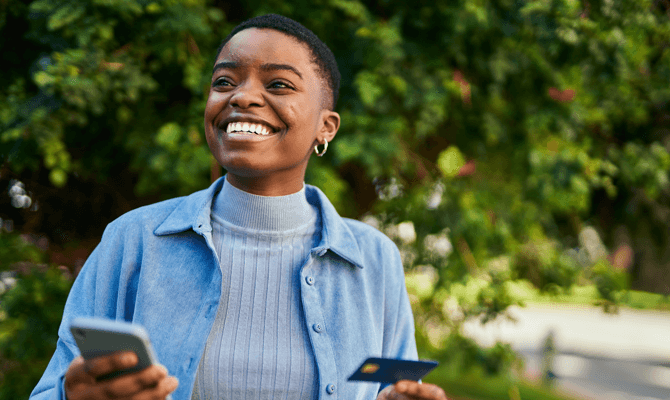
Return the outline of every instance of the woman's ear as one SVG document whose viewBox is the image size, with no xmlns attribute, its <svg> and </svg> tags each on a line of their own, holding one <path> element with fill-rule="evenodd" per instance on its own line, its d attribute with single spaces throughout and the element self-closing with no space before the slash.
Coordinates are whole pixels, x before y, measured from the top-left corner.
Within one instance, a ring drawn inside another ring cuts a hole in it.
<svg viewBox="0 0 670 400">
<path fill-rule="evenodd" d="M 331 142 L 335 136 L 339 128 L 340 124 L 340 117 L 338 113 L 330 110 L 324 109 L 321 113 L 321 127 L 318 134 L 317 139 L 322 145 L 324 140 Z"/>
</svg>

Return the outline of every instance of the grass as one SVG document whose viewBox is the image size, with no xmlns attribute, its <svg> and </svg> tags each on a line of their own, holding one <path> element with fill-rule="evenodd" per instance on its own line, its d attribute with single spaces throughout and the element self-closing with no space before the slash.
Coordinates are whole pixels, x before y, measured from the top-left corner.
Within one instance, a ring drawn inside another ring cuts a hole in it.
<svg viewBox="0 0 670 400">
<path fill-rule="evenodd" d="M 567 294 L 562 293 L 554 295 L 546 293 L 542 293 L 529 282 L 521 280 L 519 281 L 509 281 L 506 283 L 509 293 L 515 300 L 519 300 L 526 304 L 564 304 L 595 305 L 599 300 L 599 296 L 598 291 L 595 285 L 575 286 L 571 289 L 571 293 Z M 661 294 L 630 290 L 623 297 L 621 306 L 635 309 L 654 310 L 670 311 L 670 298 Z"/>
<path fill-rule="evenodd" d="M 625 299 L 625 304 L 632 308 L 643 309 L 653 309 L 657 310 L 670 311 L 670 297 L 659 294 L 637 291 L 629 291 Z"/>
<path fill-rule="evenodd" d="M 456 372 L 451 366 L 441 366 L 426 377 L 425 382 L 433 383 L 443 388 L 450 399 L 457 400 L 577 400 L 577 398 L 568 395 L 526 380 L 517 380 L 507 377 L 490 377 L 478 372 L 466 374 Z"/>
</svg>

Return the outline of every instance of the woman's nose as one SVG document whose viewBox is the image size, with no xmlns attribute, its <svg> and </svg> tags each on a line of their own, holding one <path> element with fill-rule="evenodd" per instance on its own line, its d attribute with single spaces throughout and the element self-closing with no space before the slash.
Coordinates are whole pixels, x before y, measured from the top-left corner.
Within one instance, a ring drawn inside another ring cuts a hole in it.
<svg viewBox="0 0 670 400">
<path fill-rule="evenodd" d="M 230 99 L 230 104 L 237 107 L 243 108 L 247 108 L 255 106 L 261 107 L 265 105 L 265 100 L 263 96 L 263 86 L 252 82 L 247 82 L 237 87 Z"/>
</svg>

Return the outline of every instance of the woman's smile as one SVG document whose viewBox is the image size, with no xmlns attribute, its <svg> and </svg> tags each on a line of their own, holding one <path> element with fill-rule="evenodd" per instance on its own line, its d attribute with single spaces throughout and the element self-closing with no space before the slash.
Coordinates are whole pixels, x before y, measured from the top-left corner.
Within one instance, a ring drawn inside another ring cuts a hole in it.
<svg viewBox="0 0 670 400">
<path fill-rule="evenodd" d="M 226 131 L 228 134 L 235 133 L 248 133 L 258 135 L 266 136 L 270 134 L 272 130 L 261 124 L 250 123 L 244 122 L 233 122 L 228 124 Z"/>
<path fill-rule="evenodd" d="M 223 125 L 219 127 L 219 137 L 222 141 L 224 134 L 227 140 L 236 140 L 259 141 L 264 140 L 281 133 L 280 129 L 272 126 L 268 123 L 256 117 L 242 116 L 233 116 L 235 117 L 230 117 L 224 121 Z"/>
</svg>

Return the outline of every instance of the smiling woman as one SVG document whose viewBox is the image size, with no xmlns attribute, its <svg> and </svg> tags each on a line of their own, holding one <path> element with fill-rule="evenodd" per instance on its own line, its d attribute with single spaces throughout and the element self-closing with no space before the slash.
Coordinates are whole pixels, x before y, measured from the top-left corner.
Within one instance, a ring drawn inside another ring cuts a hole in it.
<svg viewBox="0 0 670 400">
<path fill-rule="evenodd" d="M 434 385 L 405 381 L 392 385 L 346 381 L 364 359 L 372 356 L 402 359 L 417 359 L 413 320 L 398 249 L 389 238 L 365 224 L 340 217 L 321 190 L 303 183 L 312 150 L 321 156 L 340 128 L 340 117 L 334 110 L 339 88 L 339 75 L 332 53 L 311 31 L 294 21 L 274 14 L 243 22 L 224 41 L 215 61 L 204 119 L 205 134 L 212 154 L 229 173 L 204 191 L 134 210 L 112 222 L 77 278 L 65 308 L 56 352 L 31 397 L 35 399 L 164 398 L 173 392 L 176 399 L 324 399 L 447 399 L 443 391 Z M 137 363 L 134 354 L 118 353 L 83 361 L 68 328 L 70 320 L 79 316 L 97 316 L 143 324 L 150 336 L 158 358 L 165 364 L 104 381 L 96 378 Z M 318 143 L 325 145 L 322 152 L 316 151 Z"/>
<path fill-rule="evenodd" d="M 205 112 L 205 130 L 208 143 L 216 159 L 228 172 L 228 182 L 240 189 L 258 195 L 277 196 L 295 193 L 302 188 L 306 169 L 312 150 L 316 144 L 332 141 L 339 127 L 340 119 L 337 113 L 322 106 L 328 102 L 325 96 L 328 91 L 322 88 L 324 79 L 320 75 L 308 46 L 283 32 L 267 29 L 249 28 L 234 35 L 221 50 L 215 64 L 209 96 Z M 239 123 L 244 130 L 244 123 L 259 125 L 267 129 L 268 135 L 251 135 L 236 128 Z"/>
</svg>

